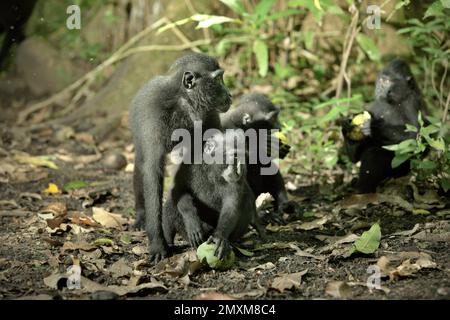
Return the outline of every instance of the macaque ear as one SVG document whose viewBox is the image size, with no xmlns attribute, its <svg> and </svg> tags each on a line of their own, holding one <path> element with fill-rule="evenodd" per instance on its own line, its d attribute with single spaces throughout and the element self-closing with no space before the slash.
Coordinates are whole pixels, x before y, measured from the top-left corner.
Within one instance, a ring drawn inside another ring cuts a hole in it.
<svg viewBox="0 0 450 320">
<path fill-rule="evenodd" d="M 272 111 L 266 114 L 265 119 L 268 121 L 272 122 L 276 121 L 277 118 L 279 114 L 280 110 L 276 110 Z"/>
<path fill-rule="evenodd" d="M 195 86 L 196 82 L 196 79 L 195 74 L 189 71 L 185 71 L 187 72 L 184 72 L 182 80 L 183 86 L 187 89 L 191 89 Z"/>
<path fill-rule="evenodd" d="M 246 125 L 252 121 L 252 119 L 250 115 L 251 114 L 245 113 L 244 114 L 242 118 L 242 124 L 245 125 Z"/>
</svg>

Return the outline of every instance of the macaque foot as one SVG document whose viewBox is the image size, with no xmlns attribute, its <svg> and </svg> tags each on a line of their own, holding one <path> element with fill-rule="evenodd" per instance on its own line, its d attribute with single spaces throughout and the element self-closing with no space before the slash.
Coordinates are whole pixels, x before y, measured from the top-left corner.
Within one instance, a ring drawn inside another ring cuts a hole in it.
<svg viewBox="0 0 450 320">
<path fill-rule="evenodd" d="M 228 255 L 232 249 L 230 244 L 228 240 L 222 237 L 214 236 L 210 236 L 207 242 L 216 244 L 217 247 L 215 251 L 214 255 L 220 259 L 218 260 L 224 260 Z"/>
<path fill-rule="evenodd" d="M 149 258 L 150 263 L 155 264 L 156 264 L 169 256 L 169 252 L 168 247 L 163 244 L 152 244 L 150 245 L 149 254 Z"/>
</svg>

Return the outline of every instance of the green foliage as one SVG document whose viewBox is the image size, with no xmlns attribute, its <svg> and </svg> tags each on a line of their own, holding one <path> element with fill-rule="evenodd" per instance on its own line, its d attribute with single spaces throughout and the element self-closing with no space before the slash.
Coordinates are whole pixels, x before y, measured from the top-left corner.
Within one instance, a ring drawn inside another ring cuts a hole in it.
<svg viewBox="0 0 450 320">
<path fill-rule="evenodd" d="M 236 18 L 224 16 L 197 14 L 185 19 L 180 20 L 159 29 L 159 32 L 164 32 L 165 30 L 191 22 L 197 22 L 197 28 L 210 28 L 216 32 L 221 39 L 216 46 L 216 53 L 222 56 L 226 55 L 232 48 L 243 46 L 244 50 L 242 55 L 246 58 L 253 55 L 256 60 L 258 67 L 258 72 L 261 77 L 266 77 L 269 69 L 269 52 L 274 40 L 269 37 L 266 31 L 272 21 L 285 17 L 299 13 L 299 11 L 291 9 L 271 14 L 270 11 L 276 2 L 275 0 L 260 0 L 251 10 L 247 10 L 241 0 L 219 0 L 232 10 L 237 16 Z M 248 46 L 249 42 L 253 46 Z"/>
<path fill-rule="evenodd" d="M 375 222 L 368 231 L 366 231 L 362 234 L 360 238 L 355 241 L 351 250 L 351 252 L 358 252 L 366 254 L 370 254 L 375 253 L 378 248 L 380 244 L 381 236 L 381 229 L 379 224 Z"/>
<path fill-rule="evenodd" d="M 447 75 L 447 71 L 450 54 L 450 48 L 447 40 L 450 28 L 450 19 L 448 19 L 450 12 L 450 4 L 448 0 L 436 0 L 429 6 L 421 20 L 417 19 L 411 19 L 407 21 L 408 26 L 397 31 L 401 34 L 406 34 L 415 52 L 413 59 L 421 66 L 425 85 L 424 92 L 425 99 L 429 105 L 439 105 L 442 109 L 445 104 L 445 95 L 449 95 L 450 79 Z"/>
<path fill-rule="evenodd" d="M 408 125 L 406 130 L 417 133 L 416 139 L 408 139 L 398 144 L 384 147 L 386 149 L 395 152 L 395 156 L 392 162 L 392 167 L 396 168 L 407 160 L 411 160 L 411 168 L 416 177 L 420 180 L 428 180 L 436 183 L 446 191 L 450 190 L 450 142 L 447 134 L 449 127 L 440 122 L 432 119 L 430 124 L 425 125 L 420 113 L 419 116 L 419 131 L 416 127 Z M 447 136 L 447 141 L 443 138 Z"/>
</svg>

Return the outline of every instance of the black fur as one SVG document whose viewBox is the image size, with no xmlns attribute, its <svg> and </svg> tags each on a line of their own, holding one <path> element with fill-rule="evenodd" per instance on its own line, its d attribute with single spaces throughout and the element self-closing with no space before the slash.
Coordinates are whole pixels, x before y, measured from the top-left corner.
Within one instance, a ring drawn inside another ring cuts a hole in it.
<svg viewBox="0 0 450 320">
<path fill-rule="evenodd" d="M 243 95 L 238 101 L 235 108 L 221 115 L 221 123 L 224 128 L 239 128 L 244 130 L 251 129 L 264 129 L 268 130 L 275 129 L 280 129 L 278 117 L 280 108 L 272 103 L 264 94 L 252 93 Z M 279 213 L 283 212 L 284 210 L 291 211 L 292 204 L 288 199 L 283 178 L 278 170 L 276 174 L 272 175 L 261 175 L 261 168 L 270 166 L 268 164 L 257 163 L 247 165 L 247 180 L 252 190 L 256 197 L 263 193 L 270 193 L 275 200 L 275 206 Z"/>
<path fill-rule="evenodd" d="M 181 234 L 193 247 L 197 247 L 210 236 L 209 240 L 217 243 L 216 255 L 221 259 L 226 257 L 231 248 L 229 242 L 239 239 L 248 229 L 249 224 L 254 225 L 261 234 L 262 232 L 257 221 L 254 195 L 247 183 L 246 179 L 245 162 L 238 162 L 237 157 L 238 150 L 233 146 L 233 142 L 226 139 L 228 136 L 221 134 L 217 134 L 207 141 L 214 145 L 214 152 L 220 152 L 224 150 L 225 160 L 229 158 L 230 162 L 221 164 L 214 163 L 210 164 L 203 163 L 199 164 L 180 164 L 175 175 L 172 189 L 163 209 L 163 229 L 167 244 L 172 245 L 175 233 Z"/>
<path fill-rule="evenodd" d="M 150 243 L 150 260 L 156 262 L 167 256 L 167 244 L 164 238 L 161 223 L 164 169 L 166 155 L 178 143 L 171 140 L 172 133 L 176 129 L 187 129 L 193 137 L 194 121 L 202 121 L 202 131 L 212 128 L 220 128 L 219 112 L 228 111 L 232 99 L 223 81 L 223 72 L 215 59 L 206 55 L 197 53 L 187 55 L 177 60 L 172 66 L 167 75 L 156 77 L 145 85 L 137 94 L 132 103 L 130 111 L 130 126 L 133 133 L 136 154 L 135 159 L 134 183 L 136 218 L 135 228 L 145 227 Z"/>
<path fill-rule="evenodd" d="M 351 161 L 355 163 L 361 161 L 359 177 L 356 187 L 360 193 L 375 192 L 378 185 L 385 179 L 389 177 L 398 177 L 408 174 L 410 166 L 409 160 L 393 170 L 391 163 L 394 156 L 394 152 L 383 149 L 382 146 L 397 144 L 405 140 L 416 138 L 416 132 L 406 132 L 406 123 L 418 127 L 418 111 L 424 112 L 424 105 L 420 90 L 407 63 L 396 58 L 378 74 L 375 92 L 375 101 L 368 106 L 367 111 L 371 114 L 370 124 L 364 133 L 366 137 L 361 141 L 353 141 L 348 138 L 349 123 L 350 119 L 346 121 L 342 128 L 345 140 L 346 149 Z"/>
<path fill-rule="evenodd" d="M 25 39 L 24 28 L 26 23 L 31 15 L 37 0 L 2 0 L 0 3 L 0 33 L 6 33 L 0 52 L 0 71 L 5 66 L 5 62 L 11 46 L 15 43 L 19 43 Z"/>
</svg>

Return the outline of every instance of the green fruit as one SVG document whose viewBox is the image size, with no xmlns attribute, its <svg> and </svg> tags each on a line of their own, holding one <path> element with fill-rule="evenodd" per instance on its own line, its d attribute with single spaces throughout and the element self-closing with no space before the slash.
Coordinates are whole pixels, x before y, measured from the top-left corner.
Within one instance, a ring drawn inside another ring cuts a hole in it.
<svg viewBox="0 0 450 320">
<path fill-rule="evenodd" d="M 371 116 L 366 110 L 362 113 L 357 115 L 353 118 L 351 123 L 352 125 L 352 129 L 348 135 L 349 138 L 354 141 L 360 141 L 364 139 L 365 137 L 362 131 L 363 126 L 364 126 L 367 121 L 370 121 L 371 117 Z"/>
<path fill-rule="evenodd" d="M 227 257 L 223 260 L 219 260 L 214 254 L 217 247 L 215 243 L 211 243 L 203 242 L 197 249 L 197 256 L 199 261 L 213 269 L 225 270 L 230 268 L 233 266 L 235 259 L 235 253 L 231 250 Z"/>
</svg>

